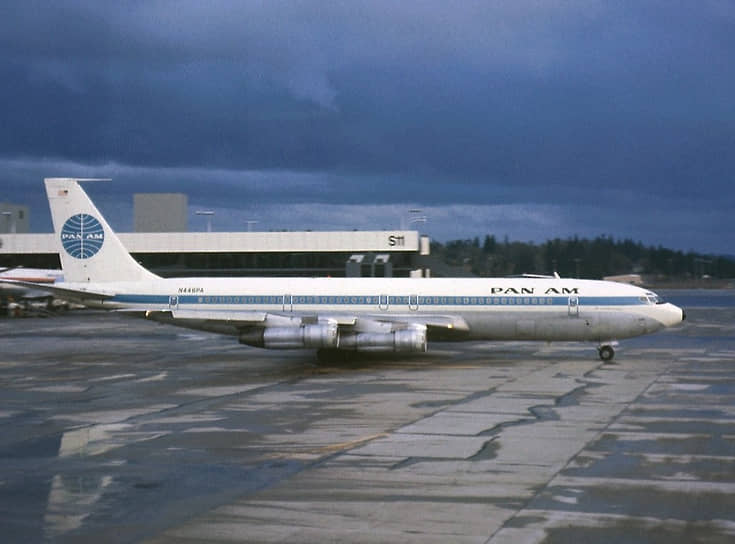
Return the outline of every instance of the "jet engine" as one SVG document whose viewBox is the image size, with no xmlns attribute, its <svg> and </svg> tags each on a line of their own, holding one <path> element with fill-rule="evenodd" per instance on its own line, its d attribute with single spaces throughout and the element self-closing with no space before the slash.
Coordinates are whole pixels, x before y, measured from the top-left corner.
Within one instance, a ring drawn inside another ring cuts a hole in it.
<svg viewBox="0 0 735 544">
<path fill-rule="evenodd" d="M 338 348 L 338 329 L 336 321 L 324 323 L 285 327 L 266 327 L 254 328 L 241 332 L 238 342 L 251 346 L 272 349 Z"/>
<path fill-rule="evenodd" d="M 339 349 L 362 351 L 381 351 L 404 352 L 425 352 L 427 348 L 427 342 L 426 327 L 413 327 L 385 333 L 375 332 L 367 332 L 347 334 L 341 334 L 339 340 Z"/>
</svg>

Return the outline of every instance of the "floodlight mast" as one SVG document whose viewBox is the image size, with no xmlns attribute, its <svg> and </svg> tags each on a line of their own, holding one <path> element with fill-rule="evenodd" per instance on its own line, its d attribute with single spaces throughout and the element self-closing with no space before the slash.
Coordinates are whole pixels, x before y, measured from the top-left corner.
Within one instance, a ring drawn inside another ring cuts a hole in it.
<svg viewBox="0 0 735 544">
<path fill-rule="evenodd" d="M 215 212 L 211 210 L 197 210 L 199 211 L 195 211 L 195 215 L 204 216 L 208 217 L 207 218 L 207 232 L 212 232 L 212 216 L 214 216 Z"/>
</svg>

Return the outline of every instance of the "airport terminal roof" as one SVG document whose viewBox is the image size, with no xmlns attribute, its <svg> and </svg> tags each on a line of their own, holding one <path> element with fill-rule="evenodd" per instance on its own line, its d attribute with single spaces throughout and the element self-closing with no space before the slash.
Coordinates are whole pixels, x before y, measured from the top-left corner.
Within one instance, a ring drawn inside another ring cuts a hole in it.
<svg viewBox="0 0 735 544">
<path fill-rule="evenodd" d="M 357 251 L 380 252 L 418 252 L 421 248 L 421 238 L 418 231 L 334 231 L 242 232 L 195 232 L 173 233 L 117 233 L 122 242 L 131 253 L 160 253 L 183 252 L 195 253 L 248 252 L 258 253 L 273 252 L 346 252 Z M 12 234 L 0 235 L 0 254 L 37 254 L 58 253 L 58 246 L 53 233 L 43 234 Z"/>
</svg>

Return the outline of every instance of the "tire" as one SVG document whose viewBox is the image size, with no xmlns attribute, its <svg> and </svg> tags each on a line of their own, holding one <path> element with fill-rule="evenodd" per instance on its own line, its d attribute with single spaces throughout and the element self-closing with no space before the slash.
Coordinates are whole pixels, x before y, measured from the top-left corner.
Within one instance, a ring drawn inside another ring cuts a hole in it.
<svg viewBox="0 0 735 544">
<path fill-rule="evenodd" d="M 613 360 L 615 352 L 612 346 L 608 345 L 605 345 L 598 348 L 599 358 L 604 362 L 609 362 Z"/>
</svg>

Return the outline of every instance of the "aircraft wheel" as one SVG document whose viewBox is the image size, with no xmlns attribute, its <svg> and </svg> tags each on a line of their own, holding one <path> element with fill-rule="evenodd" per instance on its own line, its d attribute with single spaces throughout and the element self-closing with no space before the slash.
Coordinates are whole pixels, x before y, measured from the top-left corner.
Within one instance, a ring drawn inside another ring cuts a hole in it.
<svg viewBox="0 0 735 544">
<path fill-rule="evenodd" d="M 598 348 L 599 358 L 604 362 L 609 362 L 614 358 L 615 352 L 612 346 L 608 345 L 603 345 Z"/>
</svg>

